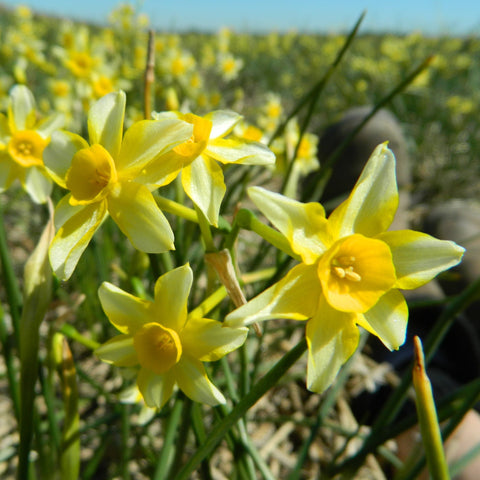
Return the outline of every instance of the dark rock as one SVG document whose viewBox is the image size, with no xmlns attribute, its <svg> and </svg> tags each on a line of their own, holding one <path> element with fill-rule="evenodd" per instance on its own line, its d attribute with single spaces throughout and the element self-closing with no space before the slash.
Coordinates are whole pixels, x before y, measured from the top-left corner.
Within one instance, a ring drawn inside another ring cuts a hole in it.
<svg viewBox="0 0 480 480">
<path fill-rule="evenodd" d="M 387 110 L 383 109 L 378 111 L 354 137 L 334 164 L 332 175 L 322 197 L 322 202 L 345 194 L 351 191 L 365 164 L 378 144 L 389 141 L 389 148 L 394 152 L 397 162 L 397 181 L 400 188 L 408 186 L 411 182 L 411 172 L 410 161 L 407 149 L 407 144 L 400 124 L 393 114 Z M 318 156 L 321 166 L 327 159 L 355 129 L 370 112 L 373 107 L 367 106 L 362 106 L 349 109 L 339 121 L 329 126 L 320 137 L 318 148 Z"/>
</svg>

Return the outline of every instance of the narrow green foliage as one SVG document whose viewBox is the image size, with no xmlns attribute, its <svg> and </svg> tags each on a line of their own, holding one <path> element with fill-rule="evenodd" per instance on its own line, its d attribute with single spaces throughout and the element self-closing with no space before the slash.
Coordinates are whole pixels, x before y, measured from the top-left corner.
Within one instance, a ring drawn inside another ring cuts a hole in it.
<svg viewBox="0 0 480 480">
<path fill-rule="evenodd" d="M 414 337 L 415 355 L 415 362 L 413 372 L 413 384 L 415 389 L 417 410 L 421 435 L 426 454 L 429 471 L 433 480 L 450 480 L 447 464 L 443 447 L 439 424 L 435 406 L 431 384 L 425 370 L 423 350 L 419 337 Z"/>
<path fill-rule="evenodd" d="M 51 298 L 51 283 L 52 276 L 50 264 L 48 260 L 48 248 L 53 237 L 53 218 L 48 223 L 33 253 L 25 266 L 24 303 L 20 325 L 20 345 L 21 379 L 20 387 L 21 395 L 20 429 L 19 465 L 18 476 L 19 480 L 28 479 L 29 455 L 33 432 L 33 426 L 35 414 L 34 399 L 34 390 L 37 379 L 38 363 L 39 327 L 46 314 Z"/>
</svg>

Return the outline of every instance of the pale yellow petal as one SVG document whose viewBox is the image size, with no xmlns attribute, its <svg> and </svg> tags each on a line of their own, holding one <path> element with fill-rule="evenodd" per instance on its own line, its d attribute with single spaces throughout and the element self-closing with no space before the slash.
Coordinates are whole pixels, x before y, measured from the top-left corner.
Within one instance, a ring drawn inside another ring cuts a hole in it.
<svg viewBox="0 0 480 480">
<path fill-rule="evenodd" d="M 77 213 L 83 210 L 84 206 L 80 205 L 71 205 L 70 202 L 71 194 L 69 193 L 63 197 L 58 203 L 55 208 L 54 215 L 55 228 L 58 230 L 63 224 Z"/>
<path fill-rule="evenodd" d="M 225 136 L 232 131 L 235 126 L 243 117 L 237 113 L 233 111 L 229 110 L 218 110 L 209 113 L 203 118 L 210 120 L 212 123 L 212 128 L 210 134 L 210 139 L 214 139 Z"/>
<path fill-rule="evenodd" d="M 408 317 L 408 307 L 403 296 L 399 291 L 394 289 L 390 291 L 380 298 L 376 305 L 363 314 L 363 319 L 360 314 L 357 323 L 371 333 L 377 336 L 389 350 L 397 349 L 404 343 L 405 339 Z"/>
<path fill-rule="evenodd" d="M 138 360 L 136 352 L 133 345 L 133 337 L 129 335 L 118 335 L 109 340 L 96 349 L 95 353 L 101 360 L 115 365 L 121 367 L 131 367 L 138 364 Z"/>
<path fill-rule="evenodd" d="M 33 201 L 38 204 L 42 204 L 46 202 L 52 192 L 53 182 L 44 169 L 34 166 L 26 170 L 24 184 L 25 189 Z"/>
<path fill-rule="evenodd" d="M 378 238 L 385 242 L 391 250 L 397 278 L 396 287 L 402 289 L 414 289 L 428 282 L 438 274 L 458 264 L 461 260 L 464 252 L 464 248 L 451 241 L 439 240 L 427 234 L 410 230 L 383 232 Z"/>
<path fill-rule="evenodd" d="M 193 126 L 176 118 L 168 118 L 161 120 L 146 120 L 134 123 L 126 132 L 123 141 L 118 159 L 115 161 L 118 173 L 120 178 L 129 178 L 133 179 L 142 174 L 142 169 L 157 158 L 164 154 L 177 145 L 189 139 L 193 131 Z M 150 169 L 155 168 L 150 165 Z"/>
<path fill-rule="evenodd" d="M 145 324 L 156 320 L 151 313 L 151 302 L 139 298 L 126 292 L 112 284 L 107 282 L 103 282 L 98 291 L 99 298 L 103 309 L 109 320 L 117 329 L 123 333 L 128 333 L 132 335 Z"/>
<path fill-rule="evenodd" d="M 327 222 L 324 209 L 319 203 L 302 203 L 284 196 L 259 187 L 249 187 L 248 194 L 257 207 L 278 230 L 287 238 L 293 251 L 301 256 L 303 261 L 308 264 L 314 263 L 326 250 L 333 242 L 327 232 Z"/>
<path fill-rule="evenodd" d="M 341 366 L 347 361 L 357 348 L 359 340 L 359 331 L 355 324 L 357 314 L 340 312 L 332 308 L 322 299 L 319 304 L 319 308 L 317 314 L 307 322 L 306 331 L 306 336 L 308 347 L 307 388 L 313 392 L 321 393 L 329 387 L 335 379 Z"/>
<path fill-rule="evenodd" d="M 218 226 L 218 219 L 220 207 L 226 190 L 222 168 L 213 160 L 202 155 L 195 159 L 192 163 L 184 168 L 181 175 L 182 183 L 185 192 L 203 213 L 210 223 L 214 226 Z"/>
<path fill-rule="evenodd" d="M 134 247 L 141 251 L 151 253 L 160 253 L 174 249 L 173 241 L 174 237 L 170 226 L 166 218 L 157 205 L 151 193 L 147 187 L 133 182 L 118 182 L 112 189 L 111 194 L 107 197 L 108 211 L 121 230 L 128 238 Z"/>
<path fill-rule="evenodd" d="M 49 138 L 53 132 L 63 127 L 65 123 L 65 116 L 61 113 L 56 113 L 42 120 L 35 126 L 35 130 L 44 138 Z"/>
<path fill-rule="evenodd" d="M 398 205 L 398 194 L 395 170 L 395 158 L 392 152 L 385 144 L 381 144 L 375 150 L 366 164 L 362 173 L 348 199 L 333 211 L 329 218 L 329 228 L 333 237 L 340 238 L 354 233 L 358 233 L 368 236 L 373 236 L 388 229 L 394 218 Z"/>
<path fill-rule="evenodd" d="M 105 201 L 98 204 L 88 205 L 80 210 L 68 219 L 58 231 L 54 238 L 49 251 L 49 255 L 52 268 L 55 273 L 61 280 L 65 280 L 69 279 L 75 268 L 84 250 L 85 250 L 93 235 L 106 217 L 107 211 Z"/>
<path fill-rule="evenodd" d="M 8 110 L 8 115 L 10 131 L 12 132 L 32 129 L 35 123 L 36 117 L 36 111 L 35 113 L 36 106 L 34 97 L 31 91 L 25 85 L 15 85 L 10 92 L 10 102 Z"/>
<path fill-rule="evenodd" d="M 218 321 L 204 318 L 189 318 L 181 334 L 181 339 L 184 350 L 191 356 L 201 361 L 216 361 L 230 352 L 240 347 L 245 341 L 248 332 L 248 328 L 232 328 L 225 325 Z"/>
<path fill-rule="evenodd" d="M 249 325 L 253 323 L 271 319 L 280 318 L 299 320 L 305 320 L 311 317 L 316 313 L 321 292 L 320 283 L 317 275 L 316 266 L 309 266 L 301 264 L 296 266 L 281 280 L 242 306 L 227 315 L 225 325 L 234 327 Z"/>
<path fill-rule="evenodd" d="M 88 128 L 90 145 L 100 144 L 107 150 L 114 159 L 118 158 L 123 132 L 123 127 L 126 99 L 125 93 L 121 91 L 110 93 L 99 99 L 90 109 L 88 116 Z"/>
<path fill-rule="evenodd" d="M 223 395 L 208 378 L 203 365 L 200 361 L 194 359 L 184 354 L 179 362 L 172 370 L 179 388 L 192 400 L 212 406 L 227 403 Z"/>
<path fill-rule="evenodd" d="M 147 406 L 153 408 L 162 408 L 172 395 L 175 384 L 175 378 L 171 371 L 161 375 L 156 374 L 144 368 L 141 368 L 137 377 L 137 383 L 139 390 L 142 395 Z"/>
<path fill-rule="evenodd" d="M 88 148 L 88 143 L 79 135 L 65 131 L 55 131 L 52 135 L 51 140 L 43 152 L 43 159 L 45 166 L 55 182 L 63 188 L 66 188 L 65 179 L 66 174 L 71 165 L 73 156 L 81 149 Z"/>
<path fill-rule="evenodd" d="M 220 139 L 212 140 L 208 143 L 205 154 L 222 163 L 232 163 L 250 165 L 273 165 L 275 162 L 275 154 L 266 146 L 258 142 L 241 140 L 233 138 L 231 139 Z"/>
<path fill-rule="evenodd" d="M 187 317 L 187 304 L 189 295 L 193 280 L 193 273 L 189 265 L 187 264 L 170 271 L 159 277 L 155 284 L 155 297 L 152 311 L 158 322 L 164 326 L 179 332 L 184 327 Z"/>
<path fill-rule="evenodd" d="M 181 172 L 184 165 L 184 158 L 172 150 L 171 150 L 152 161 L 141 170 L 136 178 L 136 182 L 148 185 L 154 185 L 158 187 L 167 185 L 173 181 L 179 174 Z"/>
</svg>

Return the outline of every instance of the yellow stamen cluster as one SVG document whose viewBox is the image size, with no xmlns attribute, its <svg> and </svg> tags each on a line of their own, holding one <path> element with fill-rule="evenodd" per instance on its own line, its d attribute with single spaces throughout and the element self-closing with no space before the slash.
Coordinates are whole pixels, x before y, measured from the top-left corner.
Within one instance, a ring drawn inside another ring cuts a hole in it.
<svg viewBox="0 0 480 480">
<path fill-rule="evenodd" d="M 199 117 L 193 114 L 185 114 L 181 119 L 193 125 L 193 135 L 185 142 L 176 146 L 173 150 L 175 153 L 185 158 L 185 164 L 187 164 L 188 160 L 192 161 L 201 154 L 206 147 L 209 139 L 212 127 L 212 123 L 210 120 Z"/>
<path fill-rule="evenodd" d="M 26 130 L 24 131 L 19 131 L 14 133 L 9 142 L 7 147 L 9 155 L 20 165 L 26 168 L 34 166 L 39 166 L 43 165 L 42 155 L 44 149 L 49 142 L 43 138 L 36 132 L 32 130 Z"/>
<path fill-rule="evenodd" d="M 137 353 L 140 365 L 157 374 L 163 374 L 176 364 L 180 359 L 182 352 L 182 348 L 180 340 L 177 333 L 173 330 L 156 323 L 147 323 L 134 335 L 134 346 Z"/>
<path fill-rule="evenodd" d="M 107 150 L 98 143 L 92 146 L 78 151 L 73 158 L 71 166 L 66 175 L 66 185 L 72 194 L 71 204 L 86 204 L 98 201 L 107 196 L 109 184 L 114 184 L 117 180 L 117 175 L 113 159 Z"/>
<path fill-rule="evenodd" d="M 341 256 L 334 259 L 332 263 L 332 271 L 337 277 L 341 279 L 345 279 L 354 282 L 361 282 L 362 278 L 354 269 L 354 265 L 356 258 L 353 256 Z"/>
</svg>

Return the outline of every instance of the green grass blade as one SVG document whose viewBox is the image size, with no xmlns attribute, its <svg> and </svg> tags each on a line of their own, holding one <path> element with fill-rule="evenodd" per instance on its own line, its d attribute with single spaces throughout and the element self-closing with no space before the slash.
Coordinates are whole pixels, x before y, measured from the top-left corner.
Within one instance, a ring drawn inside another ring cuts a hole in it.
<svg viewBox="0 0 480 480">
<path fill-rule="evenodd" d="M 38 244 L 25 266 L 24 283 L 24 305 L 20 322 L 20 353 L 21 371 L 20 392 L 21 396 L 19 460 L 18 479 L 23 480 L 28 478 L 29 453 L 33 434 L 35 386 L 37 380 L 38 362 L 39 330 L 40 324 L 46 313 L 50 302 L 52 289 L 52 273 L 48 258 L 48 249 L 54 234 L 53 218 L 46 226 Z"/>
<path fill-rule="evenodd" d="M 239 402 L 227 416 L 215 425 L 205 442 L 190 459 L 179 473 L 176 480 L 187 480 L 196 467 L 205 457 L 211 453 L 222 439 L 241 417 L 243 417 L 250 407 L 260 399 L 300 357 L 307 350 L 307 344 L 305 338 L 291 350 L 280 359 L 264 377 L 257 382 L 246 396 L 242 398 Z"/>
<path fill-rule="evenodd" d="M 66 340 L 61 334 L 57 334 L 61 356 L 59 366 L 64 409 L 64 422 L 62 436 L 60 455 L 60 464 L 61 478 L 67 480 L 77 480 L 80 469 L 80 441 L 79 430 L 78 391 L 75 365 L 73 359 L 70 349 Z"/>
<path fill-rule="evenodd" d="M 427 462 L 430 473 L 433 480 L 449 480 L 450 478 L 442 442 L 442 438 L 436 410 L 430 381 L 425 370 L 424 357 L 420 339 L 416 336 L 414 339 L 414 344 L 415 362 L 413 372 L 413 383 L 416 394 L 416 403 L 420 429 L 426 454 Z"/>
</svg>

